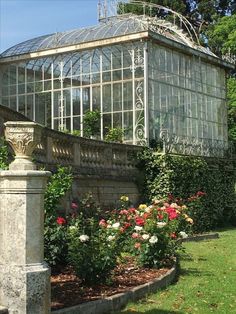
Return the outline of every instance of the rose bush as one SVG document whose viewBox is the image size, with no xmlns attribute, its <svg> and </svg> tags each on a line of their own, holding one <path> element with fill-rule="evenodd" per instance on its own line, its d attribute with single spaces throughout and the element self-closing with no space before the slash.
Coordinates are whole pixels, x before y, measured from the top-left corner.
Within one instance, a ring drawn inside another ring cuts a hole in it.
<svg viewBox="0 0 236 314">
<path fill-rule="evenodd" d="M 103 218 L 99 223 L 102 228 L 107 230 L 107 233 L 114 233 L 114 228 L 120 233 L 115 235 L 121 246 L 124 249 L 135 256 L 139 265 L 147 267 L 160 267 L 172 262 L 177 250 L 179 247 L 181 242 L 175 240 L 177 239 L 187 237 L 187 233 L 185 231 L 192 225 L 193 221 L 187 214 L 187 207 L 184 205 L 179 205 L 175 203 L 171 203 L 161 200 L 155 200 L 151 205 L 141 204 L 138 208 L 130 207 L 125 208 L 123 200 L 122 209 L 113 213 L 113 217 L 106 222 Z"/>
<path fill-rule="evenodd" d="M 118 232 L 119 225 L 113 225 L 110 229 L 104 228 L 103 223 L 93 217 L 89 218 L 82 213 L 80 213 L 76 218 L 72 219 L 71 224 L 68 229 L 68 261 L 74 268 L 76 273 L 83 282 L 88 285 L 105 282 L 109 279 L 112 271 L 116 266 L 119 253 L 118 246 L 118 241 L 116 241 L 116 235 Z"/>
<path fill-rule="evenodd" d="M 122 196 L 120 200 L 120 206 L 116 209 L 108 211 L 102 211 L 98 208 L 90 195 L 87 198 L 79 202 L 73 201 L 71 205 L 71 213 L 68 217 L 56 216 L 51 216 L 45 218 L 52 220 L 45 225 L 46 242 L 47 254 L 51 259 L 51 265 L 55 265 L 63 261 L 73 266 L 76 273 L 83 282 L 88 285 L 105 282 L 111 279 L 112 272 L 116 266 L 122 259 L 123 254 L 127 255 L 132 255 L 134 259 L 140 266 L 149 267 L 160 267 L 172 264 L 177 251 L 182 243 L 178 240 L 187 237 L 194 220 L 188 216 L 188 208 L 183 204 L 182 200 L 175 200 L 171 196 L 167 201 L 163 200 L 154 200 L 151 205 L 141 204 L 136 208 L 131 205 L 127 196 Z"/>
</svg>

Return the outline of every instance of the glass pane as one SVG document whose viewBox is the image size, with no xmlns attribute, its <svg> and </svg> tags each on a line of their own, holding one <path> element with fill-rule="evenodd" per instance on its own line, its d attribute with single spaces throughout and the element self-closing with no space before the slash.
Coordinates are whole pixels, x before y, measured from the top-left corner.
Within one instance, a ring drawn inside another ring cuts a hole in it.
<svg viewBox="0 0 236 314">
<path fill-rule="evenodd" d="M 85 112 L 89 110 L 90 108 L 90 88 L 83 88 L 82 91 L 83 107 L 83 112 Z"/>
<path fill-rule="evenodd" d="M 126 82 L 123 87 L 124 93 L 124 110 L 132 110 L 133 106 L 133 95 L 132 86 L 132 82 Z"/>
<path fill-rule="evenodd" d="M 32 121 L 33 119 L 33 95 L 29 95 L 27 96 L 26 109 L 26 113 L 27 117 L 31 119 Z"/>
<path fill-rule="evenodd" d="M 100 102 L 101 104 L 100 99 L 100 87 L 93 87 L 92 92 L 92 110 L 96 110 L 101 111 Z"/>
<path fill-rule="evenodd" d="M 103 112 L 111 112 L 111 85 L 104 85 L 103 88 Z"/>
<path fill-rule="evenodd" d="M 19 96 L 19 100 L 18 111 L 19 112 L 24 115 L 26 115 L 25 108 L 26 101 L 25 100 L 25 96 Z"/>
<path fill-rule="evenodd" d="M 80 89 L 73 89 L 72 91 L 73 107 L 73 115 L 80 115 Z"/>
<path fill-rule="evenodd" d="M 10 97 L 9 100 L 10 107 L 9 105 L 9 107 L 14 110 L 17 110 L 17 102 L 16 97 L 12 96 L 14 97 Z"/>
<path fill-rule="evenodd" d="M 118 83 L 113 85 L 113 111 L 121 111 L 122 109 L 122 84 L 120 83 Z"/>
</svg>

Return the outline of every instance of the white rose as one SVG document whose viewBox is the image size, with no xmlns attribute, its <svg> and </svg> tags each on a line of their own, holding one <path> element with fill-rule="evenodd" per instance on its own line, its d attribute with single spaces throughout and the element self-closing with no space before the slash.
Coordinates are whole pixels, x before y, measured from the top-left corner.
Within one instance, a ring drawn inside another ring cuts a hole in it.
<svg viewBox="0 0 236 314">
<path fill-rule="evenodd" d="M 116 237 L 111 235 L 110 236 L 109 235 L 107 239 L 109 240 L 107 241 L 113 241 L 115 238 Z"/>
<path fill-rule="evenodd" d="M 152 209 L 151 207 L 147 207 L 145 210 L 146 213 L 150 213 Z"/>
<path fill-rule="evenodd" d="M 135 226 L 134 229 L 136 231 L 140 231 L 144 228 L 141 226 Z"/>
<path fill-rule="evenodd" d="M 85 242 L 89 240 L 89 236 L 85 235 L 81 235 L 79 238 L 81 242 Z"/>
<path fill-rule="evenodd" d="M 166 222 L 157 222 L 157 226 L 160 228 L 164 227 L 166 224 Z"/>
<path fill-rule="evenodd" d="M 180 231 L 179 233 L 180 235 L 183 239 L 188 237 L 188 233 L 187 235 L 184 231 Z"/>
<path fill-rule="evenodd" d="M 150 243 L 153 244 L 157 243 L 158 242 L 158 238 L 156 236 L 152 236 L 149 240 Z"/>
<path fill-rule="evenodd" d="M 150 238 L 149 234 L 143 234 L 142 237 L 144 240 L 148 240 Z"/>
<path fill-rule="evenodd" d="M 115 222 L 117 223 L 112 224 L 112 228 L 117 229 L 120 227 L 120 223 L 119 222 Z"/>
</svg>

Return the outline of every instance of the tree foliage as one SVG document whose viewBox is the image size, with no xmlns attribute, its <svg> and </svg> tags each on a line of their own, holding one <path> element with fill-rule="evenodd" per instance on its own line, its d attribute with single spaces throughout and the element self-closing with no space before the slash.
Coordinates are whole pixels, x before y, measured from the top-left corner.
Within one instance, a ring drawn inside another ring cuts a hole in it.
<svg viewBox="0 0 236 314">
<path fill-rule="evenodd" d="M 143 0 L 143 2 L 152 3 L 164 6 L 169 8 L 183 15 L 188 18 L 198 32 L 201 33 L 205 28 L 207 26 L 217 20 L 218 18 L 234 12 L 236 11 L 232 0 Z M 138 5 L 139 0 L 133 0 L 131 4 L 125 4 L 125 13 L 131 12 L 137 14 L 143 14 L 143 10 L 142 5 Z M 164 17 L 169 14 L 166 11 L 162 10 L 161 11 L 153 9 L 150 14 Z M 137 2 L 137 5 L 134 3 Z"/>
</svg>

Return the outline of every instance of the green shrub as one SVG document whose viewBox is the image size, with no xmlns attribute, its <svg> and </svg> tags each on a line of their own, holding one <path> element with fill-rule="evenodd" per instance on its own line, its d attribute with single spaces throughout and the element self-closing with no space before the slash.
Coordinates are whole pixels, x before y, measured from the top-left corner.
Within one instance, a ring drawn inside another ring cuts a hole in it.
<svg viewBox="0 0 236 314">
<path fill-rule="evenodd" d="M 56 216 L 56 210 L 62 198 L 71 187 L 72 185 L 73 177 L 71 171 L 71 169 L 66 167 L 58 167 L 57 171 L 53 174 L 49 180 L 45 193 L 44 200 L 45 215 L 47 216 L 51 216 L 52 215 Z"/>
<path fill-rule="evenodd" d="M 109 129 L 105 137 L 105 141 L 110 142 L 116 142 L 121 143 L 123 142 L 124 132 L 122 129 L 123 128 L 112 128 L 110 129 Z"/>
<path fill-rule="evenodd" d="M 44 206 L 45 212 L 44 235 L 44 249 L 45 259 L 49 265 L 53 267 L 66 264 L 66 260 L 68 251 L 67 236 L 67 223 L 66 219 L 62 217 L 58 217 L 57 208 L 62 198 L 71 187 L 73 178 L 70 168 L 59 167 L 56 173 L 52 175 L 48 183 L 45 194 L 45 201 Z"/>
<path fill-rule="evenodd" d="M 85 137 L 98 136 L 100 133 L 100 117 L 101 115 L 99 111 L 97 110 L 93 110 L 95 111 L 86 111 L 83 117 L 83 136 Z"/>
</svg>

